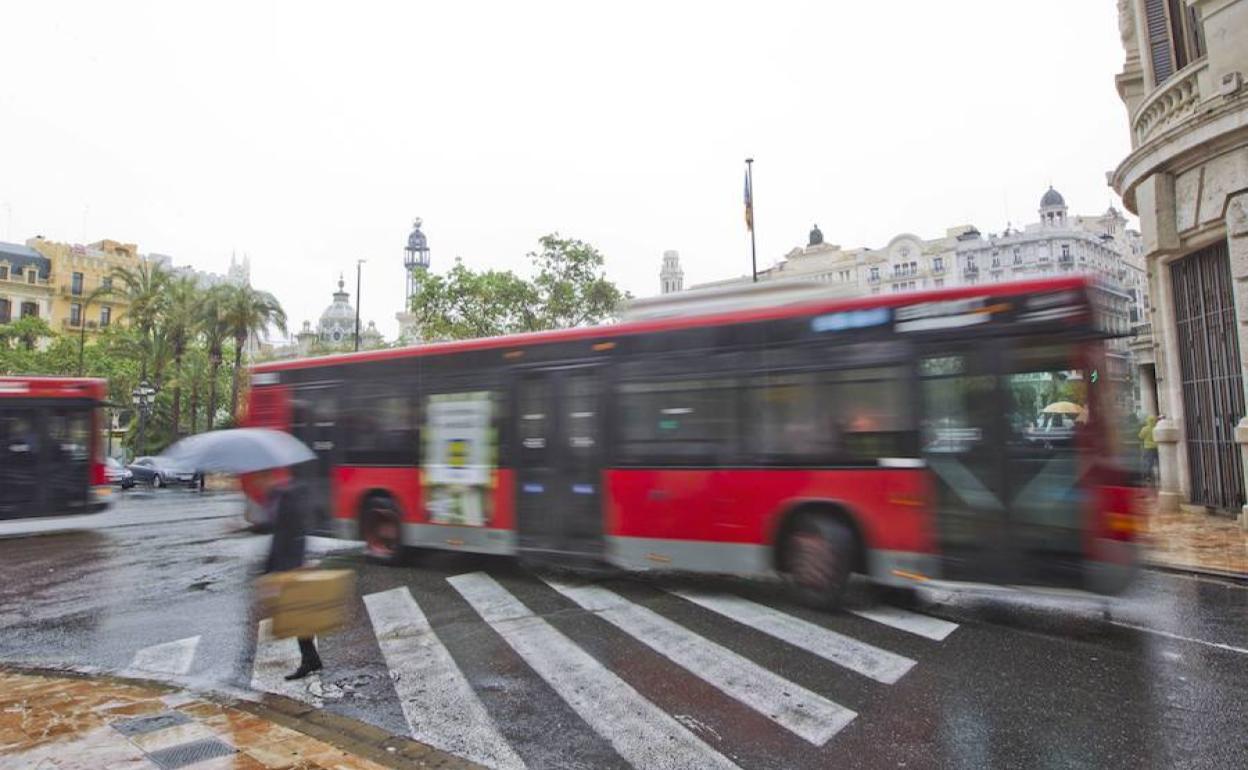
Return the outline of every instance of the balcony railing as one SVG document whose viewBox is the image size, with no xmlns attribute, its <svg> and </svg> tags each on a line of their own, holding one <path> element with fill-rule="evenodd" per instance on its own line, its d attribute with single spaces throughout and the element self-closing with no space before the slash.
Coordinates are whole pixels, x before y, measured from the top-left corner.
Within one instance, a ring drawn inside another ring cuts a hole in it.
<svg viewBox="0 0 1248 770">
<path fill-rule="evenodd" d="M 1197 106 L 1201 99 L 1199 80 L 1207 71 L 1207 61 L 1202 59 L 1183 69 L 1147 98 L 1140 106 L 1132 123 L 1137 146 L 1143 145 L 1169 128 L 1195 114 Z"/>
<path fill-rule="evenodd" d="M 24 275 L 19 277 L 10 273 L 9 278 L 0 278 L 0 282 L 6 282 L 14 284 L 27 285 L 45 287 L 49 285 L 49 279 L 37 278 L 35 282 L 30 282 Z"/>
<path fill-rule="evenodd" d="M 62 319 L 61 324 L 63 328 L 77 330 L 81 330 L 81 322 L 70 318 Z M 86 324 L 86 328 L 89 332 L 97 329 L 101 326 L 96 320 L 87 320 Z"/>
</svg>

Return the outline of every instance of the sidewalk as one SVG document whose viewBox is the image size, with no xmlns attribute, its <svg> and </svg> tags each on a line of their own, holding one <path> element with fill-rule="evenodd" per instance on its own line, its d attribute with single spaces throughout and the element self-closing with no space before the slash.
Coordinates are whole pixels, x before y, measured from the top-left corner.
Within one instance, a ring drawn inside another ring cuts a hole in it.
<svg viewBox="0 0 1248 770">
<path fill-rule="evenodd" d="M 132 770 L 259 770 L 283 768 L 293 770 L 380 770 L 384 768 L 439 768 L 465 770 L 478 766 L 404 738 L 395 737 L 361 723 L 315 711 L 289 701 L 224 702 L 151 683 L 64 673 L 33 672 L 0 666 L 0 770 L 98 770 L 102 768 Z"/>
<path fill-rule="evenodd" d="M 1147 560 L 1152 564 L 1161 567 L 1248 578 L 1248 531 L 1232 518 L 1217 516 L 1205 513 L 1180 510 L 1174 513 L 1153 512 L 1149 515 L 1147 540 L 1148 548 Z"/>
</svg>

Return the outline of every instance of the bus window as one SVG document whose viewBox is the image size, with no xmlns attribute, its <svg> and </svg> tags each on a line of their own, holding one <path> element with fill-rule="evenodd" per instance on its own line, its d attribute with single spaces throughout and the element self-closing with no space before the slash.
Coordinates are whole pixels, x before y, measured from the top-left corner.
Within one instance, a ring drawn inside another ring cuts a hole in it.
<svg viewBox="0 0 1248 770">
<path fill-rule="evenodd" d="M 764 461 L 799 464 L 872 463 L 882 457 L 902 457 L 915 453 L 913 409 L 908 396 L 906 372 L 902 367 L 880 367 L 820 373 L 766 375 L 750 380 L 745 413 L 749 422 L 747 445 L 751 453 Z"/>
<path fill-rule="evenodd" d="M 403 393 L 397 385 L 375 383 L 357 387 L 348 403 L 344 418 L 347 428 L 344 432 L 344 464 L 415 465 L 418 460 L 419 440 L 417 402 L 415 398 Z"/>
<path fill-rule="evenodd" d="M 633 463 L 644 463 L 668 460 L 714 464 L 728 459 L 735 452 L 736 432 L 736 382 L 731 380 L 688 380 L 669 382 L 627 383 L 620 385 L 619 453 L 622 460 Z"/>
</svg>

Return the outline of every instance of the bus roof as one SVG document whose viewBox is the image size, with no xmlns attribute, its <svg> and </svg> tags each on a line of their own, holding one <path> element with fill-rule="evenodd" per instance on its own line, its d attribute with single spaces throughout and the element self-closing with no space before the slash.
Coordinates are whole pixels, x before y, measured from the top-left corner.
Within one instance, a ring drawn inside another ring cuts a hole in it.
<svg viewBox="0 0 1248 770">
<path fill-rule="evenodd" d="M 1094 285 L 1087 276 L 1065 277 L 958 287 L 850 298 L 838 297 L 743 310 L 641 320 L 603 326 L 584 327 L 424 344 L 401 348 L 355 352 L 257 364 L 250 368 L 259 373 L 426 356 L 588 339 L 600 339 L 669 330 L 771 320 L 804 315 L 876 307 L 893 307 L 931 301 L 951 300 L 980 296 L 1013 296 L 1073 289 L 1082 290 Z"/>
<path fill-rule="evenodd" d="M 0 376 L 0 398 L 88 398 L 102 401 L 107 395 L 107 383 L 104 379 L 90 378 L 16 375 L 18 376 Z"/>
</svg>

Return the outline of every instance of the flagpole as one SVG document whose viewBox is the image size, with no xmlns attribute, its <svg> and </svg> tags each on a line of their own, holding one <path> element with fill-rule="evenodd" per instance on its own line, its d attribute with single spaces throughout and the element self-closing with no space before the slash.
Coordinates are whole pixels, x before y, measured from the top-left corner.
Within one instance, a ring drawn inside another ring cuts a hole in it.
<svg viewBox="0 0 1248 770">
<path fill-rule="evenodd" d="M 747 182 L 749 187 L 750 199 L 750 225 L 751 249 L 752 273 L 752 282 L 757 283 L 758 278 L 757 271 L 754 212 L 753 199 L 752 170 L 753 158 L 746 158 L 747 170 Z"/>
</svg>

